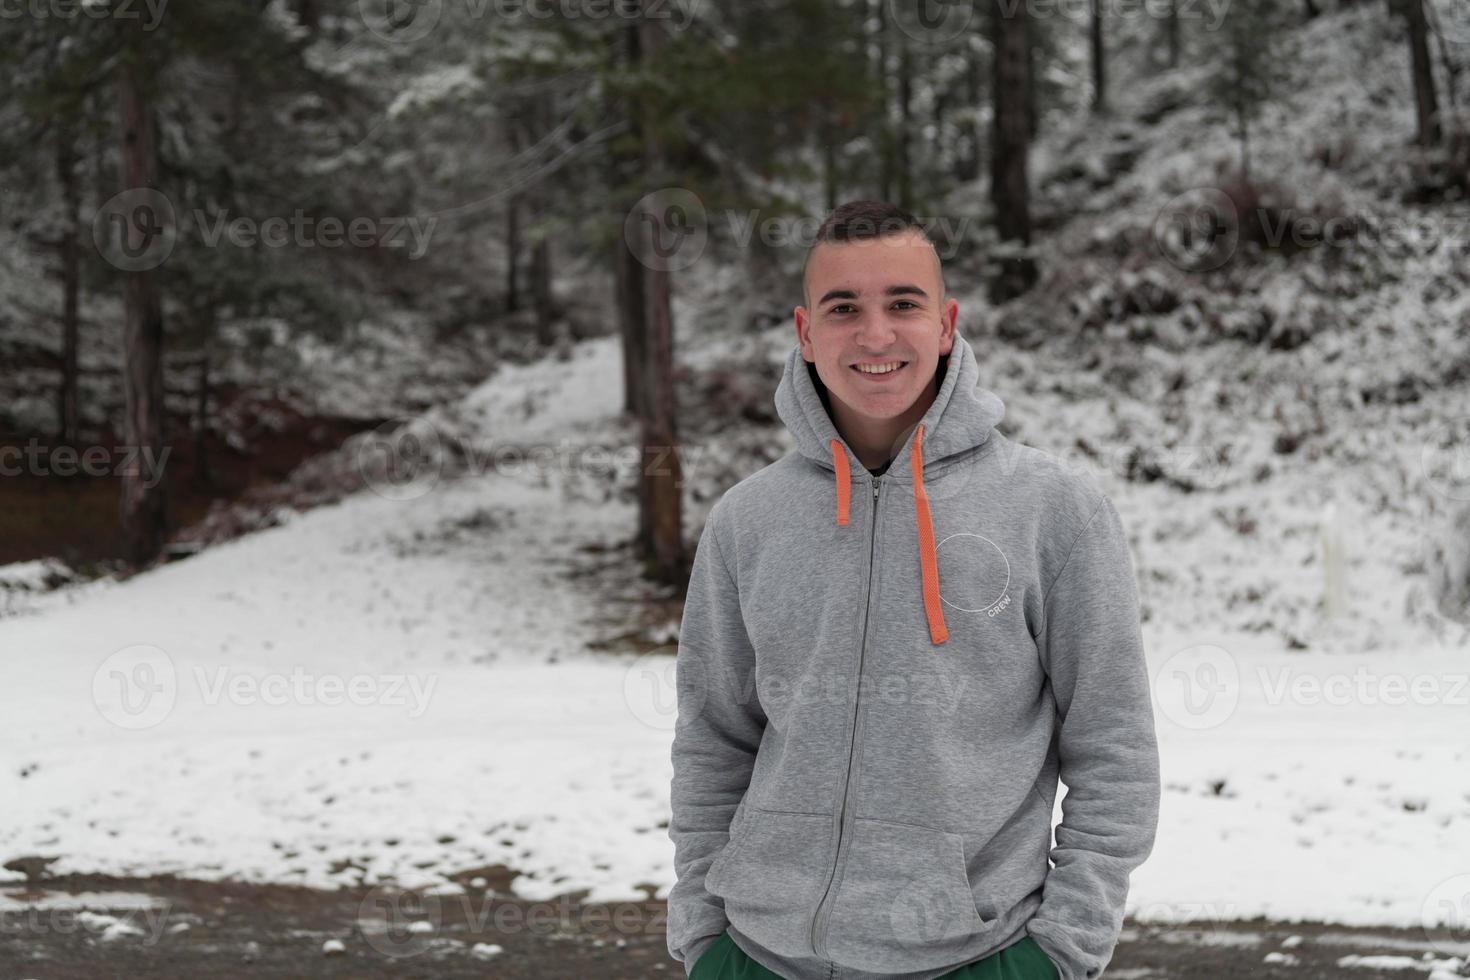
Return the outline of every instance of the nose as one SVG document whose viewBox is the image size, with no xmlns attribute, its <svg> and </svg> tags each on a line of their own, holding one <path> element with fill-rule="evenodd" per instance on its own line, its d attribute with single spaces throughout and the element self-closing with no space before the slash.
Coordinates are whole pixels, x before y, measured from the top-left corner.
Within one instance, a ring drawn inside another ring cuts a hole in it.
<svg viewBox="0 0 1470 980">
<path fill-rule="evenodd" d="M 866 351 L 874 353 L 882 353 L 892 347 L 896 334 L 883 309 L 864 311 L 858 321 L 855 341 L 859 347 Z"/>
</svg>

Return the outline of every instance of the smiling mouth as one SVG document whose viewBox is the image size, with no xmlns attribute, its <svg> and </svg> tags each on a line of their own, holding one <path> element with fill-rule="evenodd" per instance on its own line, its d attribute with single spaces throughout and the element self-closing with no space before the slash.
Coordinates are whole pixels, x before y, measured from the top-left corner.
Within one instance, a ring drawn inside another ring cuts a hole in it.
<svg viewBox="0 0 1470 980">
<path fill-rule="evenodd" d="M 897 373 L 910 363 L 907 361 L 892 361 L 877 365 L 865 366 L 851 365 L 850 368 L 861 375 L 872 378 L 884 378 Z"/>
</svg>

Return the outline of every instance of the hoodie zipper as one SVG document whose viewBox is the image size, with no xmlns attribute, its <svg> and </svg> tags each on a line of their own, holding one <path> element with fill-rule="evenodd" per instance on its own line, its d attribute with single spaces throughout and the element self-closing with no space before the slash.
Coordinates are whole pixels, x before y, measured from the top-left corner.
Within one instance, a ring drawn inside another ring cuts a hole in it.
<svg viewBox="0 0 1470 980">
<path fill-rule="evenodd" d="M 877 521 L 882 477 L 873 477 L 872 482 L 872 517 L 870 525 L 870 547 L 866 599 L 856 685 L 853 696 L 853 723 L 846 774 L 839 809 L 837 846 L 826 886 L 813 917 L 810 937 L 814 955 L 827 959 L 820 944 L 825 942 L 826 931 L 823 913 L 829 899 L 836 872 L 841 860 L 844 840 L 851 835 L 846 833 L 847 807 L 854 769 L 853 762 L 861 717 L 859 705 L 862 673 L 866 654 L 871 606 Z M 831 912 L 829 907 L 826 911 L 828 920 Z"/>
</svg>

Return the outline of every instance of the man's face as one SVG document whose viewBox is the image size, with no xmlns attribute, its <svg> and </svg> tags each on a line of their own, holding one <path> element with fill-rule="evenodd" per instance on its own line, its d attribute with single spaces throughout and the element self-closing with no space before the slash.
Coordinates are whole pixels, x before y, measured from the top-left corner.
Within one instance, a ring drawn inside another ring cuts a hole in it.
<svg viewBox="0 0 1470 980">
<path fill-rule="evenodd" d="M 861 420 L 887 420 L 902 416 L 921 396 L 931 397 L 938 358 L 952 350 L 957 311 L 956 300 L 944 298 L 938 257 L 933 247 L 916 232 L 908 231 L 875 238 L 819 244 L 809 256 L 804 295 L 809 304 L 795 309 L 796 331 L 804 360 L 812 362 L 831 396 Z M 863 372 L 858 366 L 896 366 L 902 367 L 882 373 Z"/>
</svg>

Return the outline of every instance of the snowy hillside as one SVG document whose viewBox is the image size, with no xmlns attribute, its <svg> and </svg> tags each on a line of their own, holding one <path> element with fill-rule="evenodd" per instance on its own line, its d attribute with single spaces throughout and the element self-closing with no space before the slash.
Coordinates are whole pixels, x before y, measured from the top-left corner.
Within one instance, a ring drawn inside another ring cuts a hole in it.
<svg viewBox="0 0 1470 980">
<path fill-rule="evenodd" d="M 1311 78 L 1257 125 L 1250 192 L 1225 177 L 1236 151 L 1226 122 L 1198 97 L 1190 73 L 1127 88 L 1116 122 L 1049 129 L 1034 152 L 1042 284 L 1006 306 L 989 305 L 973 255 L 960 254 L 945 272 L 987 386 L 1006 401 L 1005 433 L 1095 473 L 1123 515 L 1139 575 L 1166 790 L 1157 847 L 1133 880 L 1128 909 L 1140 922 L 1255 917 L 1401 925 L 1464 924 L 1470 864 L 1470 634 L 1461 587 L 1470 563 L 1470 312 L 1464 200 L 1404 201 L 1415 174 L 1404 46 L 1384 34 L 1380 5 L 1364 4 L 1321 16 L 1296 33 L 1298 71 Z M 291 380 L 331 396 L 385 397 L 350 411 L 415 414 L 408 428 L 360 435 L 313 465 L 344 477 L 299 513 L 285 495 L 263 517 L 208 535 L 199 554 L 131 578 L 48 587 L 53 570 L 33 563 L 0 571 L 0 713 L 12 734 L 0 746 L 0 858 L 56 856 L 52 872 L 156 873 L 294 883 L 439 885 L 498 864 L 515 870 L 514 893 L 540 899 L 588 888 L 591 900 L 665 896 L 674 878 L 667 828 L 677 604 L 633 575 L 634 430 L 623 416 L 618 338 L 592 337 L 532 364 L 505 355 L 475 367 L 389 315 L 359 361 L 303 347 Z M 797 289 L 755 296 L 736 263 L 718 250 L 675 281 L 681 437 L 685 440 L 688 540 L 723 489 L 791 448 L 771 405 Z M 1220 266 L 1196 272 L 1161 248 L 1157 227 L 1175 199 L 1201 190 L 1262 207 L 1300 232 L 1335 218 L 1351 232 L 1337 242 L 1262 249 L 1243 218 L 1237 248 Z M 389 465 L 410 432 L 419 464 L 407 480 Z M 973 186 L 951 195 L 955 214 L 984 208 Z"/>
</svg>

